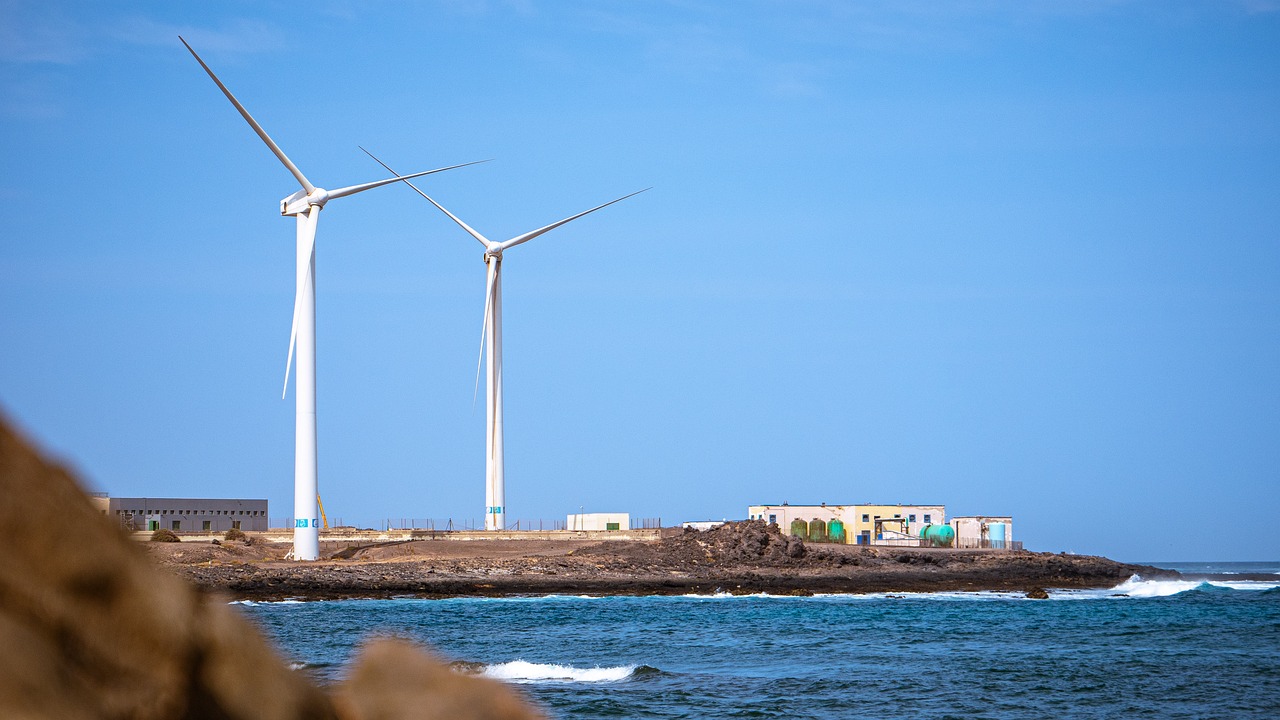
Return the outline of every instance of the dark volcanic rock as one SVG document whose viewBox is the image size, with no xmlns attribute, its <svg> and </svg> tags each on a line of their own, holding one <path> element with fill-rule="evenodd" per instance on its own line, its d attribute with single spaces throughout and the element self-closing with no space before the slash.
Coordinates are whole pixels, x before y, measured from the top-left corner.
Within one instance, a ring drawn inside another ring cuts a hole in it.
<svg viewBox="0 0 1280 720">
<path fill-rule="evenodd" d="M 677 567 L 791 566 L 800 564 L 809 552 L 800 538 L 783 535 L 776 526 L 757 520 L 726 523 L 706 531 L 687 529 L 673 537 L 664 538 L 654 544 L 619 541 L 601 543 L 575 552 L 575 556 L 591 556 L 605 558 L 615 566 L 624 567 L 658 566 Z"/>
</svg>

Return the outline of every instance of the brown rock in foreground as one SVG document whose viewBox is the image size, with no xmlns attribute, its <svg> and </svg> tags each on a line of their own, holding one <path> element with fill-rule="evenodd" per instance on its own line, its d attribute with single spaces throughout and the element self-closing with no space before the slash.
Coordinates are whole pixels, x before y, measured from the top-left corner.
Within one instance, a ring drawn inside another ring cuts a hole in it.
<svg viewBox="0 0 1280 720">
<path fill-rule="evenodd" d="M 397 641 L 380 641 L 367 647 L 348 681 L 330 696 L 287 668 L 255 628 L 223 602 L 150 565 L 142 553 L 94 509 L 69 473 L 44 461 L 0 419 L 0 536 L 8 540 L 0 565 L 0 717 L 15 720 L 25 718 L 233 719 L 366 720 L 401 718 L 538 718 L 502 683 L 457 675 L 440 663 Z"/>
</svg>

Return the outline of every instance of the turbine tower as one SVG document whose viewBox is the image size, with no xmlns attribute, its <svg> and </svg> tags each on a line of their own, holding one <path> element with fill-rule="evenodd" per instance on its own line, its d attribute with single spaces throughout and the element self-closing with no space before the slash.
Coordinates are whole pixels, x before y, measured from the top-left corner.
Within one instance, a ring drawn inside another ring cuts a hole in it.
<svg viewBox="0 0 1280 720">
<path fill-rule="evenodd" d="M 484 261 L 486 265 L 486 294 L 481 343 L 481 356 L 486 359 L 486 530 L 505 530 L 505 491 L 503 449 L 502 350 L 502 314 L 501 267 L 503 252 L 512 247 L 526 242 L 576 219 L 633 196 L 648 189 L 637 191 L 545 226 L 500 242 L 492 241 L 480 234 L 409 181 L 405 180 L 407 184 L 484 246 Z M 365 149 L 366 153 L 390 172 L 395 172 Z"/>
<path fill-rule="evenodd" d="M 294 544 L 291 556 L 297 560 L 317 560 L 319 552 L 317 501 L 318 492 L 317 457 L 315 330 L 315 236 L 320 211 L 328 201 L 391 183 L 463 166 L 458 165 L 332 190 L 315 187 L 283 152 L 184 39 L 179 37 L 196 60 L 272 152 L 301 185 L 301 189 L 280 202 L 281 215 L 296 217 L 296 290 L 283 396 L 287 393 L 290 370 L 296 349 L 297 363 L 295 378 L 296 419 L 295 424 L 295 451 Z"/>
</svg>

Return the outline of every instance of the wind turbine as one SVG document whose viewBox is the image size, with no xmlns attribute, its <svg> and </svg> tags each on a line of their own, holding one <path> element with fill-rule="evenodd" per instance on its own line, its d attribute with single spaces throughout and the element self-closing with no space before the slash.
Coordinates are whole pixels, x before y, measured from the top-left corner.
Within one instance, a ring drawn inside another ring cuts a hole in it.
<svg viewBox="0 0 1280 720">
<path fill-rule="evenodd" d="M 317 502 L 318 493 L 317 458 L 315 331 L 315 236 L 320 211 L 327 202 L 395 182 L 472 164 L 468 163 L 327 191 L 312 184 L 269 136 L 184 39 L 178 37 L 256 133 L 303 188 L 280 201 L 281 215 L 296 217 L 296 290 L 283 396 L 287 393 L 290 370 L 296 349 L 297 360 L 296 381 L 294 536 L 293 558 L 297 560 L 317 560 L 319 552 Z"/>
<path fill-rule="evenodd" d="M 502 321 L 501 264 L 504 251 L 528 241 L 574 220 L 645 191 L 650 188 L 637 191 L 537 229 L 500 242 L 490 240 L 476 231 L 409 181 L 403 181 L 484 246 L 484 261 L 487 267 L 486 278 L 486 294 L 481 343 L 481 356 L 487 359 L 486 388 L 486 530 L 505 530 L 505 501 L 502 380 Z M 367 151 L 361 148 L 388 171 L 394 173 L 387 165 Z"/>
</svg>

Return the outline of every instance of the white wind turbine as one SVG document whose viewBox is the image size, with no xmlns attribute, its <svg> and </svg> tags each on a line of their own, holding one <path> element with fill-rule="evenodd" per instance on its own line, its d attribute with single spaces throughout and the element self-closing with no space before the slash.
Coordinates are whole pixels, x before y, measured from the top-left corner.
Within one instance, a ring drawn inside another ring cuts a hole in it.
<svg viewBox="0 0 1280 720">
<path fill-rule="evenodd" d="M 328 191 L 313 185 L 283 152 L 184 39 L 179 37 L 182 42 L 256 133 L 303 188 L 281 201 L 281 215 L 296 217 L 296 291 L 284 389 L 287 395 L 289 374 L 295 351 L 297 355 L 296 383 L 294 535 L 293 558 L 297 560 L 317 560 L 319 552 L 317 505 L 318 490 L 317 458 L 315 331 L 315 236 L 320 211 L 328 201 L 398 181 L 464 166 L 458 165 Z"/>
<path fill-rule="evenodd" d="M 481 353 L 487 360 L 486 387 L 486 530 L 505 530 L 505 492 L 503 450 L 501 267 L 503 251 L 526 242 L 567 223 L 649 189 L 637 191 L 548 225 L 501 242 L 492 241 L 480 234 L 406 179 L 407 184 L 483 245 L 487 269 L 485 311 L 482 328 Z M 366 153 L 390 172 L 395 172 L 365 149 Z"/>
</svg>

